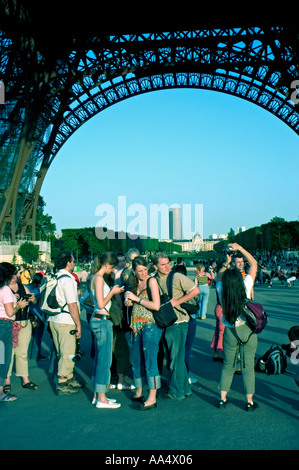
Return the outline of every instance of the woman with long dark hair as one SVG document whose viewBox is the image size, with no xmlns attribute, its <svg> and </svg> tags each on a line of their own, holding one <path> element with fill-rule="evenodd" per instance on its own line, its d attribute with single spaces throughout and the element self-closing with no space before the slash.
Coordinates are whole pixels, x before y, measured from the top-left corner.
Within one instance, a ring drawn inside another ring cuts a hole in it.
<svg viewBox="0 0 299 470">
<path fill-rule="evenodd" d="M 118 262 L 116 254 L 111 252 L 106 252 L 100 255 L 96 255 L 93 261 L 92 271 L 93 277 L 91 281 L 91 289 L 93 294 L 95 307 L 90 323 L 90 327 L 95 336 L 96 346 L 96 350 L 92 376 L 92 380 L 94 391 L 94 396 L 93 403 L 98 408 L 109 408 L 107 409 L 119 408 L 121 405 L 114 400 L 107 397 L 105 393 L 109 390 L 111 374 L 110 371 L 112 360 L 113 334 L 113 324 L 109 316 L 109 311 L 111 307 L 111 298 L 116 294 L 122 293 L 124 289 L 118 285 L 114 285 L 111 290 L 105 280 L 105 276 L 110 275 L 113 271 Z"/>
<path fill-rule="evenodd" d="M 142 402 L 138 408 L 142 411 L 157 408 L 156 399 L 157 389 L 161 388 L 161 382 L 157 359 L 162 331 L 156 325 L 152 311 L 160 309 L 160 295 L 157 280 L 148 274 L 148 269 L 146 260 L 143 257 L 139 256 L 132 261 L 132 268 L 135 278 L 135 286 L 131 282 L 132 292 L 126 292 L 126 298 L 129 302 L 133 302 L 133 308 L 131 322 L 131 327 L 134 333 L 133 344 L 131 350 L 131 359 L 134 381 L 136 388 L 135 396 L 131 399 Z M 149 395 L 145 401 L 142 395 L 143 386 L 147 379 L 149 390 Z"/>
<path fill-rule="evenodd" d="M 218 408 L 224 408 L 227 403 L 227 394 L 230 389 L 235 370 L 236 363 L 239 352 L 241 359 L 242 375 L 247 399 L 246 408 L 247 411 L 253 411 L 258 405 L 253 400 L 253 395 L 255 391 L 255 375 L 254 362 L 257 345 L 257 335 L 253 334 L 246 322 L 246 318 L 244 314 L 244 305 L 246 297 L 246 292 L 243 278 L 239 270 L 235 269 L 229 269 L 224 272 L 222 279 L 222 287 L 221 302 L 223 310 L 223 321 L 225 327 L 223 343 L 224 359 L 220 383 L 221 398 L 218 404 Z"/>
</svg>

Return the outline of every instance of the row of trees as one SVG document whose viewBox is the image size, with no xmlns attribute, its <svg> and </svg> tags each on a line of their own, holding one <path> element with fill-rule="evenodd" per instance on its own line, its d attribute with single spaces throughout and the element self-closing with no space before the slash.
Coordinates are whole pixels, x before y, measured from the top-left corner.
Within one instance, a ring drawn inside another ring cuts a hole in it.
<svg viewBox="0 0 299 470">
<path fill-rule="evenodd" d="M 126 253 L 129 249 L 134 247 L 138 248 L 141 253 L 150 252 L 163 251 L 169 253 L 175 251 L 179 253 L 182 249 L 182 247 L 173 243 L 161 242 L 157 239 L 153 239 L 149 237 L 137 237 L 121 232 L 120 233 L 107 230 L 107 237 L 103 239 L 98 239 L 94 228 L 84 228 L 80 229 L 66 229 L 62 230 L 62 238 L 55 242 L 55 251 L 63 249 L 71 249 L 77 259 L 89 261 L 93 256 L 94 254 L 106 251 L 113 251 L 117 253 Z"/>
<path fill-rule="evenodd" d="M 269 223 L 256 227 L 254 227 L 243 232 L 234 235 L 231 230 L 227 241 L 220 242 L 213 247 L 218 252 L 223 251 L 227 245 L 227 243 L 235 241 L 250 251 L 258 250 L 270 252 L 276 252 L 288 250 L 299 250 L 299 221 L 294 221 L 288 222 L 284 219 L 280 217 L 274 217 Z"/>
</svg>

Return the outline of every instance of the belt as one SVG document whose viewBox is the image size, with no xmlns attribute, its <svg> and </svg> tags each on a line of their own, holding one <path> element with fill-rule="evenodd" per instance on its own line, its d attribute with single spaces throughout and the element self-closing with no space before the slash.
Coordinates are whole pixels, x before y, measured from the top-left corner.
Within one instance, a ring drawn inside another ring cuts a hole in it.
<svg viewBox="0 0 299 470">
<path fill-rule="evenodd" d="M 94 312 L 93 317 L 98 319 L 101 320 L 110 320 L 110 316 L 105 314 L 99 314 L 95 313 Z"/>
</svg>

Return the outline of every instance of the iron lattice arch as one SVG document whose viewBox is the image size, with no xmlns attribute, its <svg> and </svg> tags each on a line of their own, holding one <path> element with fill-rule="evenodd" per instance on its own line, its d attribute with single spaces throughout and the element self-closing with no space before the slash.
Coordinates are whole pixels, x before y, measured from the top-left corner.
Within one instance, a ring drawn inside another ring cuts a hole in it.
<svg viewBox="0 0 299 470">
<path fill-rule="evenodd" d="M 67 139 L 85 122 L 108 107 L 130 97 L 157 90 L 176 88 L 193 88 L 213 90 L 237 96 L 260 106 L 275 115 L 299 135 L 299 110 L 292 87 L 299 75 L 298 44 L 298 32 L 294 27 L 277 26 L 265 28 L 257 26 L 237 28 L 207 28 L 184 31 L 105 35 L 69 37 L 64 49 L 46 48 L 40 38 L 15 36 L 4 32 L 0 33 L 0 71 L 5 87 L 6 102 L 1 107 L 0 155 L 2 172 L 0 186 L 0 232 L 14 238 L 16 233 L 26 234 L 30 228 L 34 239 L 35 212 L 42 183 L 53 160 Z"/>
</svg>

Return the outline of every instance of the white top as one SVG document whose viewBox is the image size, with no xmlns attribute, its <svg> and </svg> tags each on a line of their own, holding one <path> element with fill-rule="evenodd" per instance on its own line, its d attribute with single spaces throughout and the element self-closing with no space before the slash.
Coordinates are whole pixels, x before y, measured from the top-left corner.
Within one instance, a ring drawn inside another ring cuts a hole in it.
<svg viewBox="0 0 299 470">
<path fill-rule="evenodd" d="M 17 301 L 16 297 L 8 286 L 3 286 L 0 290 L 0 318 L 3 318 L 11 320 L 15 320 L 15 315 L 14 315 L 10 317 L 6 314 L 5 308 L 5 304 L 12 303 L 14 304 L 14 308 L 17 302 Z"/>
<path fill-rule="evenodd" d="M 94 283 L 96 275 L 95 275 L 92 280 L 91 285 L 91 291 L 92 291 L 95 303 L 94 312 L 101 312 L 106 314 L 110 309 L 111 305 L 111 300 L 107 303 L 104 309 L 100 309 L 97 302 L 95 287 Z M 104 279 L 104 286 L 103 293 L 103 297 L 106 298 L 110 291 L 110 289 Z"/>
<path fill-rule="evenodd" d="M 78 310 L 80 313 L 80 306 L 78 298 L 77 289 L 77 284 L 74 277 L 66 269 L 60 269 L 56 274 L 57 278 L 62 275 L 68 275 L 68 277 L 64 277 L 58 280 L 58 283 L 56 289 L 56 298 L 59 305 L 67 312 L 69 312 L 68 304 L 76 302 L 78 306 Z M 48 320 L 54 322 L 75 325 L 71 315 L 68 313 L 63 312 L 56 315 L 48 317 Z"/>
</svg>

